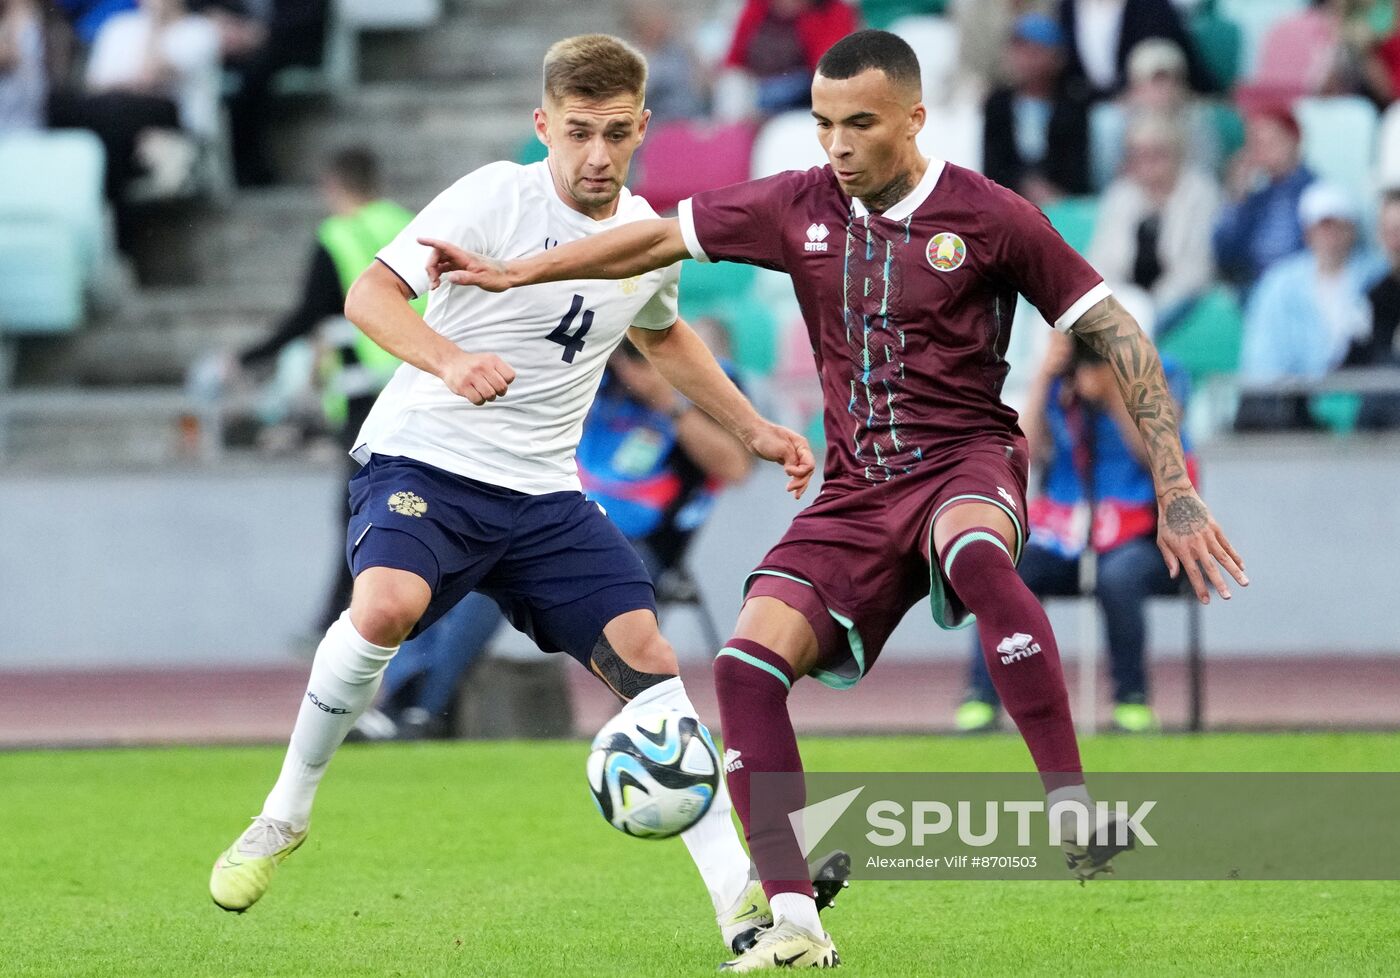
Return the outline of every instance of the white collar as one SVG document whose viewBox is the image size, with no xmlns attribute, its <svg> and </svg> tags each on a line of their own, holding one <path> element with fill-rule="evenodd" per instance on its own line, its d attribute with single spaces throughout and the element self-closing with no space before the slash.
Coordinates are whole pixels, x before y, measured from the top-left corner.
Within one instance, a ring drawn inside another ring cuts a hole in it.
<svg viewBox="0 0 1400 978">
<path fill-rule="evenodd" d="M 892 221 L 902 221 L 908 218 L 925 202 L 932 192 L 945 166 L 945 162 L 937 159 L 929 159 L 925 174 L 911 192 L 880 215 Z M 859 198 L 852 198 L 853 213 L 858 217 L 866 217 L 870 212 Z"/>
</svg>

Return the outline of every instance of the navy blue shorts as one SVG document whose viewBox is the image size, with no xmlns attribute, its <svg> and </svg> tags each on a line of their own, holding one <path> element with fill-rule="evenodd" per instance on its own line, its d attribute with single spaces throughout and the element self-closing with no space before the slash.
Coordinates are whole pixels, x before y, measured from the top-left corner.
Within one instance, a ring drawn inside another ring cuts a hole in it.
<svg viewBox="0 0 1400 978">
<path fill-rule="evenodd" d="M 466 478 L 411 459 L 376 455 L 349 481 L 351 516 L 347 537 L 347 559 L 355 576 L 368 567 L 388 567 L 416 573 L 428 583 L 434 596 L 412 634 L 417 635 L 469 593 L 477 590 L 495 600 L 509 620 L 547 652 L 566 651 L 585 665 L 605 625 L 620 614 L 640 609 L 656 611 L 654 587 L 636 551 L 600 508 L 581 493 L 572 491 L 530 495 Z"/>
</svg>

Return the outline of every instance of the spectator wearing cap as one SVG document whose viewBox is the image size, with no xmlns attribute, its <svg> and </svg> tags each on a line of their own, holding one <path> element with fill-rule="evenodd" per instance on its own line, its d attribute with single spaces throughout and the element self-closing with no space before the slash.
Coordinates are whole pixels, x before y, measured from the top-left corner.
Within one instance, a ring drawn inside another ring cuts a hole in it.
<svg viewBox="0 0 1400 978">
<path fill-rule="evenodd" d="M 1059 19 L 1068 40 L 1067 72 L 1070 78 L 1085 81 L 1095 100 L 1116 97 L 1126 84 L 1128 54 L 1141 42 L 1150 38 L 1164 38 L 1173 42 L 1185 53 L 1191 87 L 1199 92 L 1215 92 L 1219 86 L 1197 54 L 1180 14 L 1171 0 L 1060 0 Z"/>
<path fill-rule="evenodd" d="M 1290 379 L 1316 380 L 1341 366 L 1353 345 L 1371 334 L 1371 309 L 1367 292 L 1385 273 L 1384 263 L 1357 243 L 1358 208 L 1343 189 L 1329 183 L 1314 182 L 1301 195 L 1298 217 L 1305 230 L 1306 250 L 1276 263 L 1264 274 L 1251 295 L 1246 308 L 1240 378 L 1247 387 Z M 1235 425 L 1242 430 L 1312 426 L 1302 398 L 1254 393 L 1243 398 Z"/>
<path fill-rule="evenodd" d="M 1090 191 L 1088 155 L 1088 100 L 1082 86 L 1064 83 L 1064 34 L 1058 23 L 1045 15 L 1031 13 L 1017 19 L 1005 54 L 1012 84 L 994 89 L 985 103 L 984 174 L 1041 206 L 1062 196 L 1086 194 Z"/>
<path fill-rule="evenodd" d="M 1183 318 L 1212 281 L 1211 230 L 1207 217 L 1218 209 L 1222 191 L 1211 174 L 1188 164 L 1187 133 L 1171 115 L 1140 115 L 1129 130 L 1127 160 L 1122 176 L 1111 184 L 1103 196 L 1095 231 L 1086 257 L 1112 286 L 1135 285 L 1148 293 L 1154 306 L 1157 335 L 1162 336 Z"/>
<path fill-rule="evenodd" d="M 1314 181 L 1314 176 L 1301 161 L 1301 130 L 1291 111 L 1285 107 L 1255 111 L 1247 121 L 1245 145 L 1230 163 L 1225 184 L 1229 201 L 1217 219 L 1213 239 L 1217 267 L 1225 278 L 1249 291 L 1269 267 L 1304 248 L 1303 226 L 1299 217 L 1299 201 L 1306 187 Z"/>
<path fill-rule="evenodd" d="M 1223 165 L 1222 142 L 1211 108 L 1190 90 L 1188 76 L 1188 64 L 1185 54 L 1174 42 L 1159 37 L 1140 42 L 1131 52 L 1128 62 L 1128 85 L 1119 99 L 1094 106 L 1091 121 L 1093 183 L 1100 188 L 1117 176 L 1123 162 L 1127 133 L 1137 119 L 1147 116 L 1163 116 L 1172 119 L 1185 135 L 1186 164 L 1205 172 L 1218 175 Z"/>
</svg>

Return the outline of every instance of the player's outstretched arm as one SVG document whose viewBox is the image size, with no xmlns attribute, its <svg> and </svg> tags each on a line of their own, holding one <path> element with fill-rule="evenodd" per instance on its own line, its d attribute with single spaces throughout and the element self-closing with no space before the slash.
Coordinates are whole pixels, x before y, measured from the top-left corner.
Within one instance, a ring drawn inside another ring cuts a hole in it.
<svg viewBox="0 0 1400 978">
<path fill-rule="evenodd" d="M 471 285 L 490 292 L 502 292 L 518 286 L 573 279 L 624 279 L 669 266 L 689 256 L 677 219 L 654 219 L 628 223 L 618 228 L 544 251 L 528 258 L 505 261 L 476 254 L 439 239 L 419 238 L 419 243 L 432 249 L 427 266 L 431 287 L 435 289 L 443 280 L 458 285 Z"/>
<path fill-rule="evenodd" d="M 629 329 L 629 338 L 673 387 L 737 438 L 753 455 L 782 465 L 789 478 L 786 490 L 801 498 L 816 468 L 810 446 L 801 435 L 762 417 L 724 371 L 704 343 L 683 320 L 664 330 Z"/>
<path fill-rule="evenodd" d="M 402 360 L 439 377 L 449 389 L 479 406 L 506 394 L 509 384 L 516 378 L 513 370 L 502 358 L 490 353 L 468 353 L 430 327 L 407 302 L 413 298 L 411 290 L 398 276 L 380 261 L 375 261 L 353 284 L 346 297 L 345 316 L 383 349 Z"/>
<path fill-rule="evenodd" d="M 1071 329 L 1111 364 L 1125 404 L 1141 435 L 1154 480 L 1159 508 L 1158 545 L 1174 578 L 1183 567 L 1201 603 L 1209 603 L 1208 582 L 1225 599 L 1232 597 L 1217 563 L 1242 586 L 1248 586 L 1241 556 L 1235 551 L 1189 481 L 1174 403 L 1157 351 L 1135 320 L 1112 295 L 1092 307 Z"/>
</svg>

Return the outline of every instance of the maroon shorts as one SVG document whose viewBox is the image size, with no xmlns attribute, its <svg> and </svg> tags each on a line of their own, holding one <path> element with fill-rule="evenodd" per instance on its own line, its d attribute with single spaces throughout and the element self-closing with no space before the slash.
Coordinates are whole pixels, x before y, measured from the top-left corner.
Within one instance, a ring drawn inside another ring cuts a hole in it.
<svg viewBox="0 0 1400 978">
<path fill-rule="evenodd" d="M 774 596 L 806 615 L 817 633 L 821 658 L 812 675 L 831 687 L 850 688 L 870 669 L 888 638 L 911 607 L 929 595 L 934 622 L 946 629 L 964 627 L 971 617 L 930 557 L 933 520 L 945 509 L 964 502 L 988 502 L 1006 511 L 1016 527 L 1015 557 L 1018 561 L 1025 541 L 1024 517 L 1028 462 L 1024 439 L 986 441 L 924 462 L 912 472 L 887 482 L 856 486 L 826 484 L 812 504 L 795 518 L 788 531 L 746 580 L 746 596 Z M 822 612 L 835 622 L 836 628 L 821 618 Z"/>
</svg>

